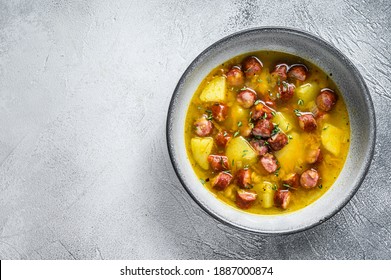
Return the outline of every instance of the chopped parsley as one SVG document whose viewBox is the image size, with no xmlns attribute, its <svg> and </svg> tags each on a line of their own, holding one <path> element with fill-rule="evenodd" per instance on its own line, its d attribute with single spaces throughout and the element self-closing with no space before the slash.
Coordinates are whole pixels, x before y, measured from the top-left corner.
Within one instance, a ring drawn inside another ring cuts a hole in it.
<svg viewBox="0 0 391 280">
<path fill-rule="evenodd" d="M 272 136 L 276 134 L 280 131 L 279 124 L 276 124 L 273 129 L 271 133 Z"/>
<path fill-rule="evenodd" d="M 323 188 L 322 184 L 317 187 L 320 189 L 322 189 Z"/>
<path fill-rule="evenodd" d="M 297 109 L 294 110 L 295 115 L 299 117 L 300 115 L 301 117 L 301 112 Z"/>
<path fill-rule="evenodd" d="M 297 103 L 298 105 L 303 106 L 304 105 L 304 101 L 301 99 L 299 99 Z"/>
<path fill-rule="evenodd" d="M 272 189 L 276 191 L 278 188 L 276 184 L 273 184 L 273 185 Z"/>
<path fill-rule="evenodd" d="M 290 139 L 292 139 L 294 138 L 290 135 L 288 135 L 289 140 Z"/>
<path fill-rule="evenodd" d="M 212 111 L 208 109 L 204 111 L 208 114 L 206 118 L 208 120 L 212 120 L 213 118 Z"/>
<path fill-rule="evenodd" d="M 276 113 L 273 111 L 270 113 L 274 116 L 276 116 Z"/>
<path fill-rule="evenodd" d="M 278 167 L 276 171 L 275 170 L 274 174 L 277 178 L 279 176 L 279 172 L 281 167 Z"/>
<path fill-rule="evenodd" d="M 262 83 L 264 81 L 261 79 L 256 80 L 260 83 Z"/>
<path fill-rule="evenodd" d="M 326 126 L 322 129 L 324 130 L 328 129 L 328 126 Z"/>
<path fill-rule="evenodd" d="M 202 184 L 204 185 L 206 182 L 204 179 L 201 178 L 199 179 L 201 183 Z"/>
<path fill-rule="evenodd" d="M 225 138 L 228 134 L 226 131 L 224 131 L 223 135 Z"/>
<path fill-rule="evenodd" d="M 242 122 L 240 120 L 237 124 L 238 127 L 241 127 L 242 126 Z"/>
<path fill-rule="evenodd" d="M 254 105 L 257 105 L 262 101 L 258 99 L 258 101 L 257 99 L 254 103 Z M 250 113 L 251 113 L 251 112 L 250 111 Z"/>
<path fill-rule="evenodd" d="M 240 132 L 238 131 L 237 130 L 234 134 L 234 137 L 237 137 L 238 136 Z"/>
<path fill-rule="evenodd" d="M 293 187 L 288 184 L 283 184 L 284 187 L 296 190 L 297 189 Z"/>
</svg>

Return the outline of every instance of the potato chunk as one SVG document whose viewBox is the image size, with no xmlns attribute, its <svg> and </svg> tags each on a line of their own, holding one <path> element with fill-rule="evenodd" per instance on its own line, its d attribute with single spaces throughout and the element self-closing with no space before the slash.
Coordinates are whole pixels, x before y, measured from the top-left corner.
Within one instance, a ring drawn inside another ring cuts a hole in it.
<svg viewBox="0 0 391 280">
<path fill-rule="evenodd" d="M 274 204 L 274 195 L 275 191 L 273 189 L 273 185 L 272 183 L 267 181 L 263 181 L 263 182 L 256 184 L 254 187 L 258 194 L 258 199 L 260 203 L 260 205 L 264 208 L 271 208 Z"/>
<path fill-rule="evenodd" d="M 290 173 L 298 171 L 299 170 L 295 170 L 295 166 L 299 166 L 305 162 L 305 145 L 303 145 L 304 142 L 302 138 L 299 133 L 291 132 L 291 138 L 288 144 L 281 150 L 275 152 L 275 155 L 282 168 L 285 172 Z"/>
<path fill-rule="evenodd" d="M 209 83 L 203 90 L 200 95 L 200 100 L 203 102 L 222 102 L 226 100 L 226 78 L 224 77 L 217 77 L 212 80 Z"/>
<path fill-rule="evenodd" d="M 209 169 L 209 163 L 207 159 L 211 152 L 213 145 L 213 138 L 209 137 L 199 138 L 200 137 L 195 137 L 191 139 L 191 148 L 194 159 L 199 165 L 202 168 L 206 170 Z"/>
<path fill-rule="evenodd" d="M 239 137 L 233 138 L 229 141 L 226 147 L 226 155 L 228 158 L 231 165 L 232 166 L 236 166 L 237 169 L 243 168 L 246 165 L 250 165 L 256 163 L 257 159 L 257 154 L 253 147 L 249 144 L 247 140 L 240 136 Z M 232 165 L 232 161 L 234 162 Z"/>
<path fill-rule="evenodd" d="M 338 156 L 340 152 L 341 145 L 342 139 L 342 130 L 330 124 L 326 123 L 323 126 L 321 136 L 322 145 L 323 145 L 325 149 L 332 153 L 333 155 Z"/>
<path fill-rule="evenodd" d="M 317 84 L 315 83 L 307 83 L 303 85 L 302 85 L 296 89 L 295 93 L 296 93 L 298 99 L 300 99 L 304 102 L 303 103 L 304 108 L 308 108 L 308 106 L 310 102 L 315 100 L 319 92 L 319 88 Z"/>
<path fill-rule="evenodd" d="M 276 112 L 275 115 L 272 120 L 274 122 L 272 123 L 278 124 L 280 129 L 284 132 L 286 133 L 290 131 L 292 129 L 292 125 L 284 115 L 280 112 Z"/>
</svg>

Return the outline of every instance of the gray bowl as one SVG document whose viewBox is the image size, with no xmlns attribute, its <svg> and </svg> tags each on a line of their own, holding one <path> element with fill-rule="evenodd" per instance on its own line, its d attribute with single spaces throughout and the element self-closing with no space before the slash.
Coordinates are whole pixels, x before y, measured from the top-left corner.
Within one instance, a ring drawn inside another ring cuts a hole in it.
<svg viewBox="0 0 391 280">
<path fill-rule="evenodd" d="M 173 166 L 181 182 L 186 190 L 197 203 L 208 213 L 220 221 L 244 230 L 262 233 L 290 233 L 300 231 L 322 223 L 340 210 L 353 196 L 361 184 L 367 172 L 374 152 L 376 127 L 375 120 L 375 114 L 370 94 L 360 73 L 348 58 L 328 43 L 318 37 L 302 31 L 292 29 L 272 27 L 264 27 L 242 31 L 223 38 L 209 47 L 193 60 L 180 79 L 171 99 L 167 121 L 167 140 L 169 152 Z M 236 209 L 216 199 L 212 193 L 202 186 L 193 170 L 186 153 L 184 134 L 184 121 L 191 98 L 204 77 L 214 68 L 225 61 L 237 55 L 259 50 L 273 50 L 292 54 L 303 58 L 317 65 L 327 73 L 332 73 L 332 78 L 340 90 L 346 103 L 350 119 L 351 129 L 351 143 L 346 162 L 339 176 L 334 184 L 320 199 L 299 211 L 280 215 L 258 215 L 246 213 Z"/>
</svg>

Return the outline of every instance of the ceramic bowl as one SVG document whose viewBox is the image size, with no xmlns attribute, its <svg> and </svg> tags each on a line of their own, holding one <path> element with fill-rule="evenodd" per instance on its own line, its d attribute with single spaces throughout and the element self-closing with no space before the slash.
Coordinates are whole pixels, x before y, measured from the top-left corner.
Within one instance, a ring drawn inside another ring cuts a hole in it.
<svg viewBox="0 0 391 280">
<path fill-rule="evenodd" d="M 291 233 L 306 229 L 323 222 L 339 211 L 352 197 L 358 189 L 367 172 L 374 152 L 376 127 L 375 120 L 375 114 L 370 94 L 366 85 L 358 70 L 347 57 L 331 45 L 318 37 L 302 31 L 292 29 L 272 27 L 266 27 L 247 30 L 233 34 L 222 39 L 210 46 L 194 59 L 181 77 L 173 94 L 169 109 L 167 121 L 167 140 L 169 152 L 173 166 L 179 178 L 185 189 L 198 204 L 208 213 L 220 221 L 244 230 L 262 233 Z M 273 50 L 292 54 L 303 58 L 317 65 L 327 73 L 332 73 L 332 78 L 340 90 L 346 103 L 350 119 L 351 131 L 351 142 L 346 162 L 339 176 L 331 188 L 320 198 L 305 208 L 292 213 L 277 215 L 257 215 L 244 212 L 234 208 L 218 200 L 207 188 L 203 187 L 192 168 L 186 153 L 184 134 L 184 122 L 188 106 L 193 95 L 199 85 L 206 75 L 218 65 L 237 55 L 259 50 Z"/>
</svg>

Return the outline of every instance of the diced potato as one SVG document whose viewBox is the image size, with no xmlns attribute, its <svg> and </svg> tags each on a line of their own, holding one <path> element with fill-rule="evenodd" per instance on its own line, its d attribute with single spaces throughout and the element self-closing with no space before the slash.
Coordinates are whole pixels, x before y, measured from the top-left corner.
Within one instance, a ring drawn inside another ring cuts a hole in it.
<svg viewBox="0 0 391 280">
<path fill-rule="evenodd" d="M 212 80 L 209 83 L 204 89 L 200 95 L 200 100 L 203 102 L 222 102 L 226 100 L 226 78 L 224 77 L 217 77 Z"/>
<path fill-rule="evenodd" d="M 302 100 L 303 102 L 303 107 L 306 108 L 310 102 L 315 100 L 319 92 L 319 88 L 317 84 L 313 82 L 309 83 L 307 83 L 297 88 L 296 89 L 295 91 L 297 98 Z"/>
<path fill-rule="evenodd" d="M 261 73 L 257 79 L 257 89 L 262 95 L 266 95 L 268 94 L 268 90 L 274 86 L 275 82 L 270 74 L 270 72 L 268 68 L 263 68 L 262 72 Z"/>
<path fill-rule="evenodd" d="M 263 182 L 255 186 L 256 190 L 258 194 L 258 198 L 260 203 L 263 208 L 271 208 L 274 204 L 274 195 L 275 191 L 273 189 L 273 185 L 272 183 L 267 181 L 263 181 Z"/>
<path fill-rule="evenodd" d="M 237 103 L 230 108 L 230 118 L 228 118 L 226 122 L 227 126 L 231 127 L 232 130 L 237 130 L 238 128 L 238 122 L 240 121 L 244 123 L 244 119 L 245 120 L 247 121 L 249 118 L 249 109 L 245 109 L 239 105 Z"/>
<path fill-rule="evenodd" d="M 284 169 L 286 173 L 296 172 L 295 165 L 299 166 L 305 162 L 305 147 L 302 137 L 297 133 L 293 132 L 289 135 L 291 135 L 291 139 L 289 139 L 289 143 L 282 149 L 279 151 L 275 151 L 275 155 L 279 162 L 283 171 Z"/>
<path fill-rule="evenodd" d="M 322 128 L 321 139 L 322 143 L 326 150 L 327 150 L 336 156 L 339 155 L 341 146 L 342 139 L 343 137 L 341 129 L 338 128 L 328 123 L 325 123 Z"/>
<path fill-rule="evenodd" d="M 275 115 L 272 120 L 275 124 L 278 124 L 280 129 L 284 132 L 286 133 L 290 131 L 292 128 L 292 124 L 284 117 L 283 113 L 279 112 L 276 112 Z"/>
<path fill-rule="evenodd" d="M 213 144 L 213 138 L 209 137 L 202 138 L 198 137 L 195 137 L 191 139 L 191 149 L 193 154 L 194 160 L 198 163 L 200 167 L 206 170 L 209 169 L 209 163 L 207 159 L 210 154 L 212 150 Z"/>
<path fill-rule="evenodd" d="M 244 167 L 246 165 L 250 165 L 256 163 L 257 159 L 257 154 L 253 147 L 249 144 L 247 140 L 240 136 L 238 137 L 233 138 L 227 143 L 226 150 L 226 155 L 228 158 L 231 165 L 232 165 L 232 161 L 234 161 L 234 166 L 239 169 Z"/>
</svg>

